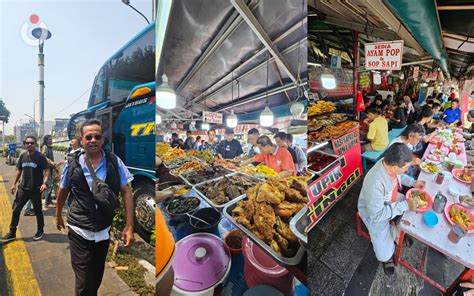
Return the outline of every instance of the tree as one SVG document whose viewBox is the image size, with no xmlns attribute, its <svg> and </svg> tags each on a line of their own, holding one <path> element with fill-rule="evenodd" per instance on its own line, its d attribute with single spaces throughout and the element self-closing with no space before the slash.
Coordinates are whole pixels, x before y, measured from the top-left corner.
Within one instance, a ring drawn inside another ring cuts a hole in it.
<svg viewBox="0 0 474 296">
<path fill-rule="evenodd" d="M 7 143 L 11 143 L 15 142 L 15 136 L 13 135 L 6 135 L 5 140 Z"/>
<path fill-rule="evenodd" d="M 1 98 L 0 99 L 0 120 L 6 122 L 4 123 L 8 123 L 10 115 L 10 111 L 6 108 L 5 104 Z"/>
</svg>

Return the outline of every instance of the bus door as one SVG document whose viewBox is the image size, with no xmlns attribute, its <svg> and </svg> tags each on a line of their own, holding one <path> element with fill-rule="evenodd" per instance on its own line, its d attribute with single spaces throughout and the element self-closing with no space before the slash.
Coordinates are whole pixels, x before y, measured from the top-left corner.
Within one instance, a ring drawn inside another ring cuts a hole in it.
<svg viewBox="0 0 474 296">
<path fill-rule="evenodd" d="M 108 149 L 113 152 L 113 149 L 112 128 L 113 119 L 112 114 L 112 108 L 108 108 L 97 111 L 95 117 L 102 122 L 102 129 L 103 135 L 105 138 L 104 147 Z"/>
</svg>

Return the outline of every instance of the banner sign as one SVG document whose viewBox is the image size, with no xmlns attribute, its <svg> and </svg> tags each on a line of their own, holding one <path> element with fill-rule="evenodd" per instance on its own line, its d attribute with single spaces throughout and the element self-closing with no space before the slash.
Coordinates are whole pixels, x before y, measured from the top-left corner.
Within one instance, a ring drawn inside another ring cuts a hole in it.
<svg viewBox="0 0 474 296">
<path fill-rule="evenodd" d="M 223 114 L 214 112 L 204 111 L 203 112 L 203 122 L 219 124 L 222 124 L 223 122 Z"/>
<path fill-rule="evenodd" d="M 402 65 L 403 47 L 403 39 L 398 41 L 385 42 L 369 43 L 365 44 L 365 68 L 368 70 L 400 70 Z"/>
<path fill-rule="evenodd" d="M 335 89 L 331 90 L 326 89 L 323 87 L 321 82 L 312 80 L 314 81 L 309 81 L 310 90 L 314 93 L 320 93 L 323 97 L 327 97 L 329 98 L 333 97 L 352 96 L 353 94 L 353 84 L 345 83 L 337 83 Z"/>
<path fill-rule="evenodd" d="M 308 215 L 311 221 L 306 230 L 307 231 L 313 228 L 322 217 L 340 200 L 362 175 L 362 167 L 361 150 L 359 132 L 359 125 L 341 137 L 332 140 L 333 149 L 340 158 L 339 162 L 308 186 L 308 197 L 310 201 L 308 205 L 309 210 Z"/>
</svg>

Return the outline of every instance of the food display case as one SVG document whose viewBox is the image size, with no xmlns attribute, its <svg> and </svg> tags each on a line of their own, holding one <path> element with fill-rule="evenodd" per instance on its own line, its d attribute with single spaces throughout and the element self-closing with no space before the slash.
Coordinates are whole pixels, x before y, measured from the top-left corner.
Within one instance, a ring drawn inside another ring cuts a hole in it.
<svg viewBox="0 0 474 296">
<path fill-rule="evenodd" d="M 362 168 L 361 149 L 358 123 L 350 120 L 351 115 L 342 113 L 334 113 L 337 109 L 334 103 L 327 101 L 320 100 L 310 106 L 308 110 L 308 146 L 310 147 L 307 152 L 308 158 L 308 171 L 316 173 L 315 175 L 308 183 L 308 199 L 309 197 L 308 209 L 306 213 L 309 219 L 305 229 L 302 233 L 304 237 L 328 211 L 346 194 L 348 190 L 362 175 Z"/>
</svg>

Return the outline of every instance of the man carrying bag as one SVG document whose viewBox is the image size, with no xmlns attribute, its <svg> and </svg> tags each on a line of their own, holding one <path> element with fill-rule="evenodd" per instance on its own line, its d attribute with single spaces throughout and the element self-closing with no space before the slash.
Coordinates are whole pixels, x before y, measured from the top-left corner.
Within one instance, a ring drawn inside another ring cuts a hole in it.
<svg viewBox="0 0 474 296">
<path fill-rule="evenodd" d="M 133 178 L 128 170 L 120 159 L 112 153 L 102 150 L 104 142 L 101 122 L 95 119 L 89 119 L 81 127 L 81 142 L 84 150 L 78 151 L 68 158 L 62 174 L 58 195 L 56 217 L 56 225 L 59 230 L 66 227 L 61 214 L 66 198 L 70 192 L 71 203 L 68 213 L 67 221 L 69 230 L 68 234 L 70 245 L 71 261 L 75 276 L 75 285 L 76 295 L 96 295 L 101 283 L 104 271 L 105 262 L 109 245 L 109 233 L 118 204 L 118 193 L 122 193 L 126 215 L 126 225 L 121 235 L 126 247 L 130 246 L 134 240 L 133 231 L 133 204 L 131 190 L 128 184 Z"/>
</svg>

